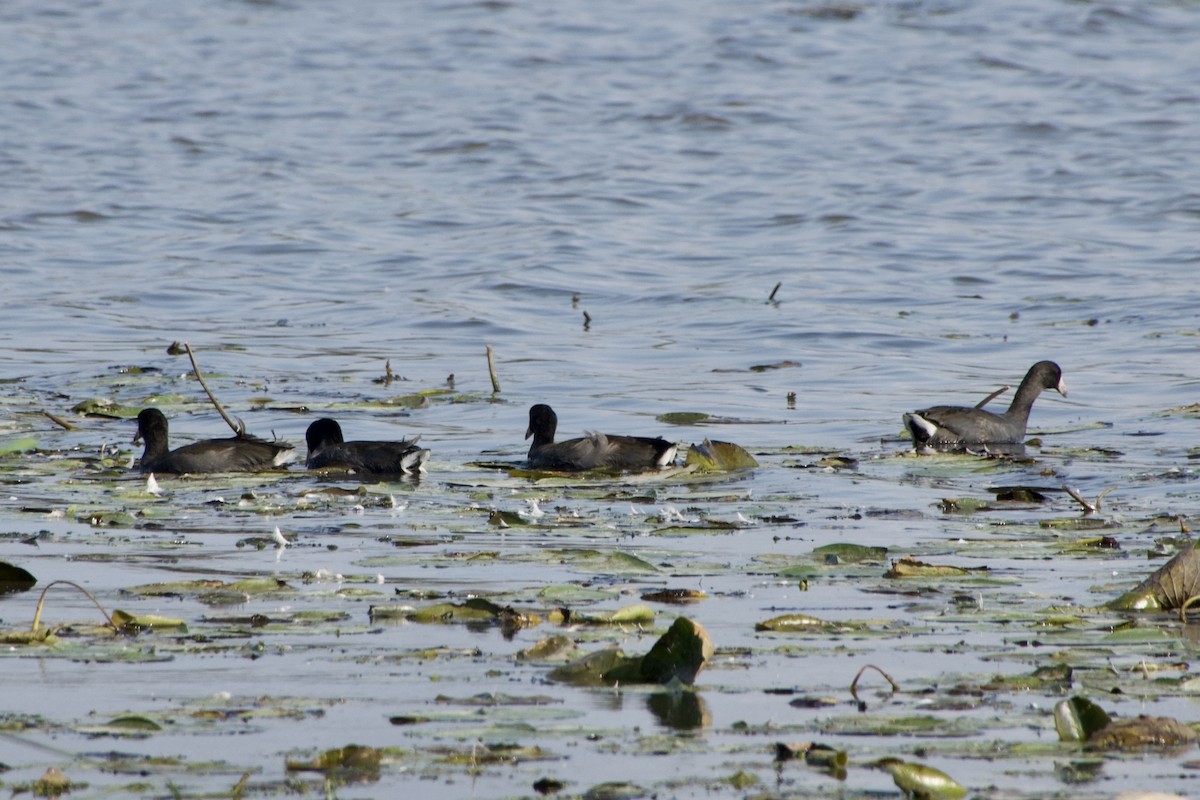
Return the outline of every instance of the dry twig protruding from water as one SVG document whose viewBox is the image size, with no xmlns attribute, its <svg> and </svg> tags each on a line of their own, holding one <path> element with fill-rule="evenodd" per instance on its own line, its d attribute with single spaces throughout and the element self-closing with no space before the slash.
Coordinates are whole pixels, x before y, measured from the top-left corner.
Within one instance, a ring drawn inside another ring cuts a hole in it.
<svg viewBox="0 0 1200 800">
<path fill-rule="evenodd" d="M 894 692 L 900 691 L 900 687 L 891 676 L 880 668 L 872 664 L 867 664 L 862 667 L 856 675 L 850 686 L 850 692 L 853 699 L 863 708 L 865 704 L 858 698 L 857 691 L 857 685 L 864 672 L 868 669 L 872 669 L 876 671 L 886 679 Z"/>
<path fill-rule="evenodd" d="M 56 585 L 61 584 L 73 587 L 81 592 L 91 600 L 104 616 L 109 627 L 116 631 L 118 627 L 109 614 L 101 605 L 94 595 L 78 584 L 67 580 L 55 580 L 46 586 L 41 594 L 35 610 L 35 615 L 32 624 L 32 631 L 36 633 L 39 629 L 41 616 L 46 596 L 49 590 Z"/>
<path fill-rule="evenodd" d="M 42 410 L 43 415 L 53 422 L 66 430 L 73 430 L 77 428 L 74 424 L 46 410 Z"/>
<path fill-rule="evenodd" d="M 583 326 L 584 331 L 590 330 L 590 326 L 592 319 L 589 313 L 585 309 L 583 312 L 583 317 L 584 321 Z"/>
<path fill-rule="evenodd" d="M 499 394 L 501 390 L 495 368 L 493 349 L 490 344 L 486 346 L 487 359 L 489 374 L 493 389 L 493 394 Z"/>
<path fill-rule="evenodd" d="M 768 303 L 771 304 L 776 302 L 775 298 L 777 293 L 782 285 L 782 281 L 778 281 L 775 285 L 768 298 Z"/>
<path fill-rule="evenodd" d="M 1063 483 L 1062 489 L 1082 506 L 1084 515 L 1089 515 L 1098 512 L 1101 508 L 1101 501 L 1104 496 L 1118 487 L 1114 486 L 1109 487 L 1100 492 L 1094 504 L 1087 501 L 1078 491 Z"/>
<path fill-rule="evenodd" d="M 235 423 L 206 384 L 189 343 L 184 342 L 184 347 L 191 361 L 195 376 L 220 415 L 239 438 L 245 434 L 245 424 L 240 419 Z"/>
</svg>

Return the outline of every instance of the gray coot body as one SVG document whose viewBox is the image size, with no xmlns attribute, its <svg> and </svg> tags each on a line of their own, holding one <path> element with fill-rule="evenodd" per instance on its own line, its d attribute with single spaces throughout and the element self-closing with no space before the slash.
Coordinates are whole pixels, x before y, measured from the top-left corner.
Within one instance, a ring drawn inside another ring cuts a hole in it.
<svg viewBox="0 0 1200 800">
<path fill-rule="evenodd" d="M 307 465 L 309 469 L 349 469 L 359 473 L 388 474 L 408 474 L 415 470 L 424 471 L 424 465 L 430 454 L 429 450 L 416 446 L 417 439 L 394 441 L 344 441 L 341 427 L 334 419 L 322 418 L 312 423 L 306 433 L 308 449 Z"/>
<path fill-rule="evenodd" d="M 1040 361 L 1031 367 L 1019 386 L 1008 410 L 1000 415 L 977 408 L 950 406 L 938 406 L 905 414 L 903 420 L 917 445 L 947 448 L 975 444 L 1015 444 L 1023 442 L 1031 406 L 1044 389 L 1054 389 L 1066 398 L 1067 393 L 1059 365 L 1051 361 Z"/>
<path fill-rule="evenodd" d="M 548 405 L 540 404 L 531 407 L 529 414 L 529 425 L 524 438 L 534 437 L 527 456 L 530 466 L 537 469 L 578 471 L 591 469 L 644 470 L 665 467 L 672 463 L 676 454 L 676 445 L 660 438 L 608 435 L 590 432 L 584 437 L 556 443 L 554 438 L 557 427 L 557 415 Z"/>
<path fill-rule="evenodd" d="M 145 449 L 139 464 L 140 471 L 148 473 L 196 474 L 203 473 L 260 471 L 282 466 L 296 457 L 292 444 L 280 441 L 267 441 L 245 434 L 225 439 L 202 440 L 169 451 L 167 418 L 156 408 L 148 408 L 140 412 L 137 419 L 138 429 L 133 442 L 145 441 Z"/>
</svg>

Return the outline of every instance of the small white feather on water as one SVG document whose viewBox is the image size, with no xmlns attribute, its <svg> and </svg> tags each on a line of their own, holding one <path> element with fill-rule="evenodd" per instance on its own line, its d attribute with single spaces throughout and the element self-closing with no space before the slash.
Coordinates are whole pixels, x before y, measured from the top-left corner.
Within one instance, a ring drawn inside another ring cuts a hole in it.
<svg viewBox="0 0 1200 800">
<path fill-rule="evenodd" d="M 157 496 L 161 496 L 163 492 L 153 473 L 150 473 L 147 479 L 146 487 L 146 491 L 151 494 Z"/>
<path fill-rule="evenodd" d="M 272 537 L 280 549 L 281 548 L 286 548 L 290 543 L 284 536 L 278 526 L 275 526 Z"/>
</svg>

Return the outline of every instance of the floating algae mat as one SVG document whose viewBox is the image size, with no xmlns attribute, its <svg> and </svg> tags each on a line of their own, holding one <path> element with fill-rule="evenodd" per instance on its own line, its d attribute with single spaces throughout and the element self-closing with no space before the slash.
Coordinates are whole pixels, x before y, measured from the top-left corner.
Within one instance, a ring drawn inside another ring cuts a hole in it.
<svg viewBox="0 0 1200 800">
<path fill-rule="evenodd" d="M 49 796 L 439 796 L 690 797 L 737 796 L 1109 797 L 1119 789 L 1149 786 L 1179 790 L 1200 778 L 1196 614 L 1200 572 L 1180 507 L 1196 507 L 1200 492 L 1161 469 L 1124 483 L 1123 453 L 1092 459 L 1067 446 L 1010 460 L 958 455 L 912 456 L 901 443 L 829 451 L 799 443 L 754 449 L 701 437 L 686 465 L 645 475 L 536 473 L 521 470 L 519 445 L 489 461 L 440 463 L 436 441 L 429 473 L 402 481 L 376 482 L 292 472 L 149 480 L 129 470 L 128 417 L 157 386 L 153 373 L 135 373 L 125 390 L 90 387 L 113 401 L 57 408 L 77 427 L 55 429 L 23 414 L 0 459 L 8 497 L 0 506 L 0 631 L 6 675 L 6 788 Z M 417 388 L 370 402 L 341 398 L 345 412 L 422 414 L 442 403 L 485 403 L 488 399 Z M 744 421 L 714 415 L 669 417 L 682 434 L 699 425 L 737 439 Z M 1077 460 L 1104 474 L 1075 495 L 1061 489 Z M 115 442 L 102 451 L 80 449 L 87 440 Z"/>
</svg>

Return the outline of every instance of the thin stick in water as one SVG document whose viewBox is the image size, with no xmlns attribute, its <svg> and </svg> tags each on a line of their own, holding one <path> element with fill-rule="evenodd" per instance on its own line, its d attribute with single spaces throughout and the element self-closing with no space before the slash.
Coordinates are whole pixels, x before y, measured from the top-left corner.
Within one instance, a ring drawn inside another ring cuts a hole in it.
<svg viewBox="0 0 1200 800">
<path fill-rule="evenodd" d="M 77 426 L 66 420 L 46 410 L 42 410 L 43 415 L 56 424 L 67 430 L 74 430 Z"/>
<path fill-rule="evenodd" d="M 872 664 L 867 664 L 862 667 L 856 675 L 850 686 L 850 691 L 851 695 L 856 702 L 860 702 L 857 693 L 857 686 L 860 679 L 867 669 L 873 669 L 885 678 L 891 686 L 893 692 L 900 691 L 900 687 L 892 677 L 886 672 L 880 668 Z"/>
<path fill-rule="evenodd" d="M 775 301 L 776 294 L 782 286 L 782 281 L 778 281 L 769 296 L 768 303 L 774 303 Z"/>
<path fill-rule="evenodd" d="M 242 437 L 245 433 L 245 425 L 240 419 L 235 423 L 225 410 L 207 385 L 200 371 L 192 350 L 189 343 L 184 342 L 184 347 L 191 361 L 195 376 L 220 415 L 231 428 L 237 436 Z"/>
<path fill-rule="evenodd" d="M 488 368 L 494 394 L 500 393 L 501 389 L 496 372 L 495 367 L 493 349 L 489 343 L 486 348 Z"/>
</svg>

